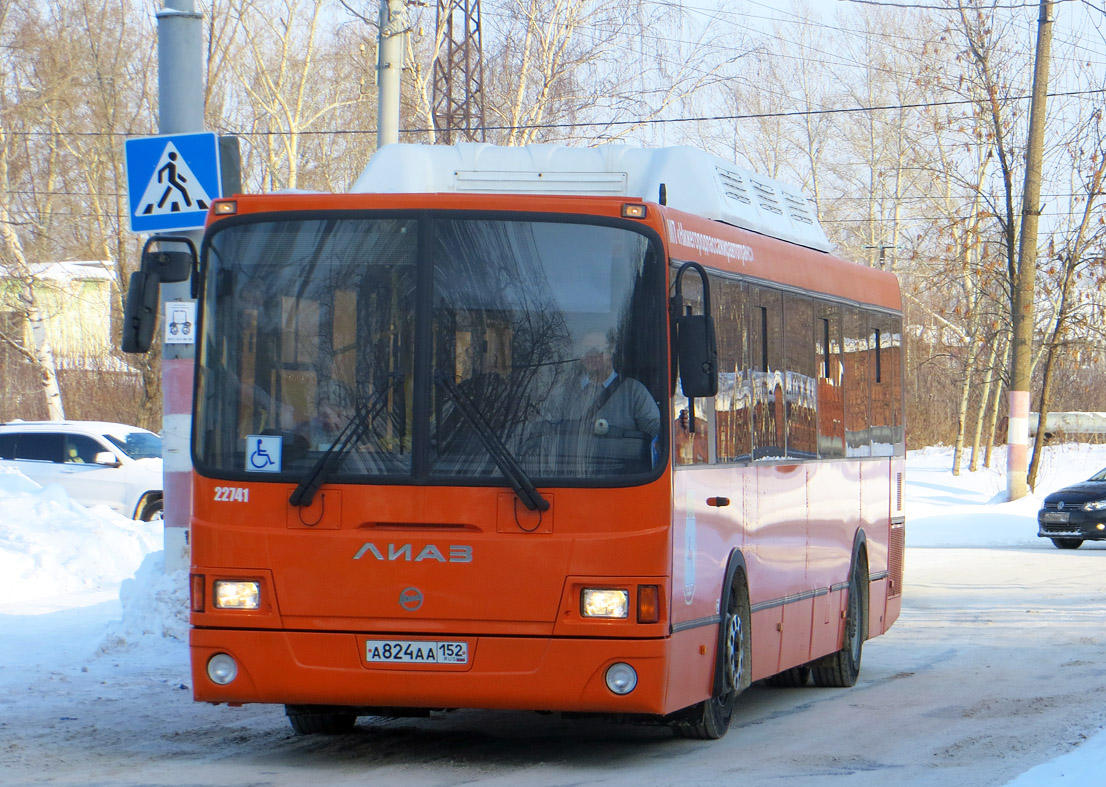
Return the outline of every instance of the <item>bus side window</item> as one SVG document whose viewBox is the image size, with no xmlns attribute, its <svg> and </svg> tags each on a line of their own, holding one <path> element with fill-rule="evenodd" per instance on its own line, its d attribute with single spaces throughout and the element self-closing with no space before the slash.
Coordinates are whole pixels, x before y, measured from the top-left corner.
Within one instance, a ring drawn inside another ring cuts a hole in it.
<svg viewBox="0 0 1106 787">
<path fill-rule="evenodd" d="M 715 400 L 714 414 L 717 462 L 747 461 L 751 455 L 751 396 L 748 360 L 746 355 L 747 343 L 743 338 L 745 286 L 734 280 L 720 279 L 711 282 L 716 314 L 716 333 L 718 342 L 719 390 Z"/>
<path fill-rule="evenodd" d="M 873 327 L 870 331 L 872 346 L 873 363 L 871 389 L 871 435 L 873 455 L 892 456 L 903 449 L 900 369 L 901 357 L 901 327 L 898 318 L 883 314 L 873 314 L 870 319 Z"/>
<path fill-rule="evenodd" d="M 863 457 L 871 455 L 869 398 L 870 394 L 870 380 L 874 379 L 874 374 L 868 330 L 868 315 L 858 308 L 849 307 L 844 310 L 844 353 L 843 357 L 845 406 L 845 435 L 847 456 Z"/>
<path fill-rule="evenodd" d="M 890 333 L 885 367 L 891 376 L 892 394 L 892 417 L 893 437 L 895 446 L 894 455 L 899 456 L 905 456 L 905 438 L 903 404 L 903 380 L 902 376 L 903 362 L 903 326 L 901 317 L 897 316 L 890 318 Z"/>
<path fill-rule="evenodd" d="M 786 438 L 786 456 L 798 458 L 811 458 L 816 456 L 816 405 L 817 401 L 816 368 L 812 339 L 813 331 L 813 302 L 809 299 L 798 295 L 788 294 L 784 296 L 785 388 Z"/>
<path fill-rule="evenodd" d="M 688 399 L 683 394 L 681 386 L 678 380 L 673 401 L 674 416 L 673 431 L 673 445 L 674 461 L 677 466 L 710 463 L 710 425 L 714 415 L 714 399 L 706 397 L 695 398 L 694 407 L 695 417 L 694 432 L 691 428 L 690 417 L 691 407 Z M 704 311 L 702 293 L 698 285 L 684 286 L 683 295 L 685 304 L 691 307 L 693 313 L 700 314 Z M 716 321 L 718 313 L 718 297 L 722 283 L 717 277 L 709 276 L 709 285 L 711 289 L 712 307 Z M 720 328 L 716 323 L 716 337 Z M 722 338 L 716 339 L 721 346 Z M 688 277 L 687 282 L 696 277 Z"/>
<path fill-rule="evenodd" d="M 817 451 L 821 458 L 839 458 L 844 456 L 844 441 L 845 425 L 843 379 L 841 344 L 841 307 L 835 304 L 819 303 L 816 307 L 814 327 L 814 340 L 817 370 Z"/>
<path fill-rule="evenodd" d="M 777 291 L 751 286 L 747 313 L 751 372 L 753 459 L 780 459 L 786 455 L 784 384 L 782 357 L 782 294 Z"/>
</svg>

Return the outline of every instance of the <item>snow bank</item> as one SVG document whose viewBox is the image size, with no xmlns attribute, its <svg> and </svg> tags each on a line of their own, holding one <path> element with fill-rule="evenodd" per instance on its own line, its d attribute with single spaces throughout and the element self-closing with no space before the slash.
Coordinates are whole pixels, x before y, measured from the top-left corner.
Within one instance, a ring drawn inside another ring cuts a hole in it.
<svg viewBox="0 0 1106 787">
<path fill-rule="evenodd" d="M 1043 457 L 1035 490 L 1020 500 L 1006 503 L 1006 448 L 996 449 L 990 467 L 969 472 L 967 458 L 963 461 L 959 475 L 952 475 L 952 447 L 933 447 L 908 452 L 906 479 L 908 505 L 906 531 L 907 547 L 1040 546 L 1044 543 L 1037 535 L 1037 512 L 1045 495 L 1085 479 L 1106 465 L 1106 445 L 1066 444 L 1048 447 Z"/>
<path fill-rule="evenodd" d="M 99 653 L 108 654 L 144 647 L 158 649 L 169 640 L 169 647 L 176 647 L 171 643 L 187 643 L 189 627 L 189 605 L 188 570 L 181 570 L 166 575 L 164 565 L 164 551 L 159 551 L 146 556 L 134 577 L 122 582 L 119 593 L 123 611 L 122 619 L 111 624 L 99 649 Z"/>
<path fill-rule="evenodd" d="M 72 501 L 59 485 L 41 487 L 13 469 L 0 468 L 0 603 L 36 602 L 84 590 L 111 588 L 132 575 L 145 556 L 163 544 L 162 524 L 130 520 L 103 506 L 87 509 Z"/>
</svg>

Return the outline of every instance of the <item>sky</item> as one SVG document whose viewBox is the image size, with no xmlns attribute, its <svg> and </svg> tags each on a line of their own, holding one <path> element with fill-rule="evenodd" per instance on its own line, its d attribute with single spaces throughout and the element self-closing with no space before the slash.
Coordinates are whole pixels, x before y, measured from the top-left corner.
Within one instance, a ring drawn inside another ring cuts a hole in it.
<svg viewBox="0 0 1106 787">
<path fill-rule="evenodd" d="M 63 664 L 85 664 L 80 671 L 105 671 L 113 682 L 133 682 L 136 689 L 163 674 L 177 674 L 187 658 L 187 571 L 164 574 L 161 525 L 128 520 L 103 507 L 88 510 L 71 501 L 59 486 L 42 488 L 17 473 L 0 471 L 0 697 L 23 697 L 15 712 L 40 698 L 45 706 L 50 692 L 75 691 L 60 675 Z M 1106 464 L 1106 446 L 1062 445 L 1048 449 L 1037 492 L 1019 501 L 1004 503 L 1004 477 L 997 469 L 951 475 L 951 449 L 941 447 L 909 452 L 907 464 L 908 550 L 919 547 L 1042 546 L 1036 535 L 1035 514 L 1043 494 L 1085 478 Z M 1005 787 L 1099 787 L 1106 764 L 1106 730 L 1084 730 L 1085 741 L 1065 755 L 1040 764 L 1009 782 Z M 115 708 L 113 718 L 135 720 L 120 733 L 141 735 L 142 699 L 134 699 L 135 708 Z M 1003 455 L 999 450 L 994 466 L 1003 467 Z M 19 718 L 5 715 L 5 722 L 19 724 Z M 151 757 L 172 755 L 154 749 Z M 0 764 L 4 763 L 5 749 L 0 746 Z"/>
</svg>

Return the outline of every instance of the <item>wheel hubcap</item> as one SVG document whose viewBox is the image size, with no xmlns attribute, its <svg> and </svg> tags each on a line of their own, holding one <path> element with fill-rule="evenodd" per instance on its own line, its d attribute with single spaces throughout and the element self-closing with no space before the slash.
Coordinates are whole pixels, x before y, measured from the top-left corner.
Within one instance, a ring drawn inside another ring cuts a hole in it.
<svg viewBox="0 0 1106 787">
<path fill-rule="evenodd" d="M 740 615 L 731 613 L 728 617 L 726 626 L 725 651 L 728 688 L 738 688 L 743 674 L 743 665 L 744 654 L 742 643 L 742 623 Z"/>
</svg>

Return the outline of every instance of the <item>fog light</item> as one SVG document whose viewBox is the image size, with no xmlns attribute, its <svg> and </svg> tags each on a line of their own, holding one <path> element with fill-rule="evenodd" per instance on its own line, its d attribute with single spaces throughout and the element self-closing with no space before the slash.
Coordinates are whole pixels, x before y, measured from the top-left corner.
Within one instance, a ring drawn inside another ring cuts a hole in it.
<svg viewBox="0 0 1106 787">
<path fill-rule="evenodd" d="M 219 653 L 211 657 L 207 664 L 207 673 L 209 678 L 215 683 L 219 685 L 226 685 L 232 682 L 236 678 L 238 669 L 236 662 L 230 655 L 223 653 Z"/>
<path fill-rule="evenodd" d="M 629 605 L 629 591 L 624 589 L 606 589 L 584 588 L 581 594 L 581 609 L 583 617 L 618 618 L 627 618 Z"/>
<path fill-rule="evenodd" d="M 618 695 L 626 695 L 635 689 L 638 681 L 636 671 L 628 664 L 620 662 L 612 665 L 606 670 L 605 681 L 609 690 Z"/>
<path fill-rule="evenodd" d="M 1100 523 L 1096 525 L 1096 529 L 1100 531 L 1106 530 L 1106 524 Z"/>
<path fill-rule="evenodd" d="M 221 609 L 239 609 L 256 610 L 259 606 L 260 583 L 256 581 L 244 581 L 216 580 L 213 587 L 214 599 L 214 607 Z"/>
</svg>

